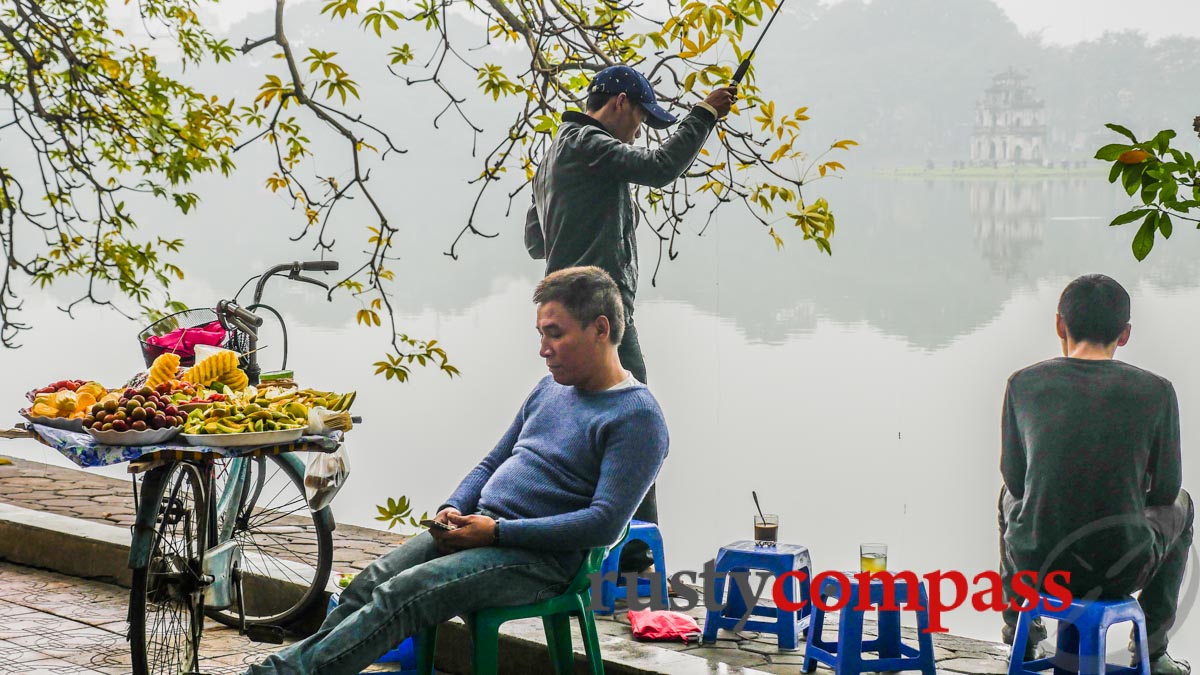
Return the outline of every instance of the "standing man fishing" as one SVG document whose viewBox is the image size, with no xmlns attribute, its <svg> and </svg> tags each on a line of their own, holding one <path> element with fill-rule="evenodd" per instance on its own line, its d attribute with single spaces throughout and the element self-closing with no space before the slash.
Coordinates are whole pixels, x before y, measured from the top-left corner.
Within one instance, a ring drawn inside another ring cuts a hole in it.
<svg viewBox="0 0 1200 675">
<path fill-rule="evenodd" d="M 641 136 L 641 124 L 663 130 L 678 120 L 658 104 L 651 83 L 640 73 L 625 65 L 613 66 L 600 71 L 589 85 L 585 112 L 566 111 L 553 142 L 533 179 L 533 201 L 527 213 L 525 236 L 526 248 L 533 259 L 546 259 L 546 274 L 568 267 L 594 265 L 606 270 L 618 285 L 625 310 L 626 328 L 617 352 L 621 363 L 639 382 L 647 383 L 646 368 L 633 320 L 638 271 L 636 240 L 636 216 L 629 183 L 661 188 L 677 179 L 695 160 L 716 123 L 729 113 L 737 93 L 736 88 L 748 71 L 752 59 L 784 3 L 780 0 L 763 30 L 731 78 L 731 85 L 714 90 L 704 101 L 696 105 L 667 140 L 656 150 L 632 147 L 632 142 Z M 621 551 L 620 572 L 645 571 L 653 562 L 646 544 L 634 540 Z M 653 484 L 633 518 L 658 523 L 656 490 Z"/>
<path fill-rule="evenodd" d="M 636 237 L 637 212 L 632 201 L 630 183 L 657 188 L 673 182 L 690 167 L 719 119 L 727 115 L 736 97 L 736 86 L 718 88 L 683 118 L 675 132 L 655 150 L 631 145 L 641 134 L 641 124 L 662 130 L 675 123 L 677 118 L 658 105 L 652 86 L 641 73 L 621 64 L 601 70 L 589 85 L 585 112 L 565 111 L 556 135 L 533 180 L 533 202 L 528 211 L 525 229 L 526 248 L 533 259 L 546 259 L 546 274 L 570 267 L 594 265 L 606 271 L 615 280 L 623 300 L 626 324 L 618 352 L 621 365 L 643 384 L 647 381 L 646 369 L 633 319 L 638 273 Z M 647 546 L 632 541 L 622 552 L 621 571 L 643 571 L 652 564 Z M 658 522 L 655 492 L 653 485 L 633 518 Z"/>
<path fill-rule="evenodd" d="M 645 384 L 646 370 L 633 321 L 633 304 L 639 278 L 635 231 L 637 218 L 629 184 L 658 188 L 670 184 L 691 166 L 718 120 L 728 113 L 737 93 L 734 86 L 717 89 L 685 116 L 674 133 L 656 149 L 632 146 L 644 125 L 663 130 L 676 122 L 676 118 L 657 104 L 655 93 L 644 75 L 622 64 L 601 70 L 590 83 L 585 112 L 566 111 L 552 144 L 533 179 L 533 199 L 526 219 L 525 242 L 531 258 L 546 260 L 546 273 L 580 265 L 595 265 L 605 270 L 616 281 L 624 301 L 627 327 L 619 349 L 621 364 Z"/>
</svg>

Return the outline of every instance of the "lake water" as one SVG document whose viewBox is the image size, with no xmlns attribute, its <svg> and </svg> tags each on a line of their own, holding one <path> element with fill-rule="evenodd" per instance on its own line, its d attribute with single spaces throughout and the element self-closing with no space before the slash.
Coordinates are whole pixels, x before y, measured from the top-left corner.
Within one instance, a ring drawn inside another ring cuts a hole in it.
<svg viewBox="0 0 1200 675">
<path fill-rule="evenodd" d="M 855 177 L 825 189 L 839 217 L 833 257 L 825 257 L 793 237 L 779 254 L 765 233 L 730 211 L 700 237 L 685 236 L 679 260 L 664 264 L 656 288 L 650 285 L 656 243 L 644 236 L 638 321 L 652 386 L 670 424 L 671 452 L 657 484 L 670 568 L 699 570 L 724 542 L 750 537 L 754 489 L 767 511 L 781 514 L 781 540 L 809 546 L 817 569 L 854 569 L 859 542 L 887 542 L 891 570 L 960 569 L 969 576 L 996 567 L 999 412 L 1006 376 L 1029 363 L 1059 355 L 1052 318 L 1060 289 L 1077 274 L 1102 271 L 1121 281 L 1133 295 L 1133 339 L 1117 356 L 1173 380 L 1181 403 L 1187 487 L 1200 490 L 1200 475 L 1190 441 L 1199 435 L 1200 363 L 1190 355 L 1200 322 L 1200 239 L 1186 228 L 1139 265 L 1128 252 L 1132 229 L 1104 227 L 1125 201 L 1101 176 L 1053 180 L 936 181 Z M 523 255 L 518 217 L 503 221 L 497 241 L 469 240 L 458 263 L 440 255 L 462 222 L 445 179 L 419 175 L 406 184 L 406 194 L 432 194 L 441 202 L 411 207 L 395 289 L 403 331 L 440 340 L 464 375 L 459 380 L 420 370 L 406 386 L 372 377 L 370 363 L 384 352 L 381 332 L 352 326 L 355 301 L 325 302 L 313 288 L 272 281 L 266 300 L 284 312 L 291 329 L 291 364 L 305 386 L 360 392 L 354 410 L 366 420 L 350 437 L 354 473 L 333 507 L 338 521 L 373 526 L 376 502 L 407 494 L 420 509 L 434 509 L 504 430 L 532 385 L 543 375 L 529 297 L 542 269 Z M 37 325 L 20 351 L 0 351 L 0 395 L 15 411 L 27 389 L 63 377 L 96 378 L 114 387 L 142 366 L 134 337 L 139 325 L 96 309 L 82 309 L 74 322 L 53 307 L 71 296 L 57 290 L 28 300 L 26 318 Z M 312 257 L 307 247 L 282 240 L 296 220 L 280 202 L 250 213 L 242 206 L 262 189 L 257 182 L 237 181 L 190 220 L 182 299 L 199 306 L 227 296 L 249 275 L 273 263 Z M 1180 657 L 1200 658 L 1200 618 L 1189 616 L 1199 583 L 1192 565 L 1173 651 Z M 998 640 L 1000 618 L 967 610 L 951 612 L 946 622 L 954 633 Z M 64 463 L 54 452 L 32 443 L 7 442 L 0 451 L 42 461 Z M 347 229 L 341 259 L 348 265 L 358 232 Z M 269 330 L 262 343 L 280 344 Z"/>
</svg>

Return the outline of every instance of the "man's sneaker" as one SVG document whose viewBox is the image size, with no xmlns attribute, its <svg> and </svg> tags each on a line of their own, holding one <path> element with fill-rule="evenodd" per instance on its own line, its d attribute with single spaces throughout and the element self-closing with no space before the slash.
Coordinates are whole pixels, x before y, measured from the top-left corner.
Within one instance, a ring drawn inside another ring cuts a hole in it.
<svg viewBox="0 0 1200 675">
<path fill-rule="evenodd" d="M 1165 653 L 1158 658 L 1151 661 L 1150 666 L 1151 675 L 1189 675 L 1191 672 L 1191 667 L 1187 661 L 1179 660 L 1173 658 L 1168 654 Z M 1139 663 L 1135 662 L 1131 664 L 1136 667 Z"/>
</svg>

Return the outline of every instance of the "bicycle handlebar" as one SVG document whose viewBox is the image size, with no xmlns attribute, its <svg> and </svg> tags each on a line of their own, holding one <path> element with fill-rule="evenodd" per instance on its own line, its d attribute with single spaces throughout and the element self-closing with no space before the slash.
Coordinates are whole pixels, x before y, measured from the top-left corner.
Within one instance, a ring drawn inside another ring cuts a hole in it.
<svg viewBox="0 0 1200 675">
<path fill-rule="evenodd" d="M 275 275 L 287 272 L 289 279 L 313 284 L 328 289 L 328 285 L 318 280 L 300 276 L 301 271 L 331 271 L 339 269 L 339 262 L 331 260 L 320 261 L 296 262 L 274 266 L 260 276 L 255 287 L 252 305 L 260 304 L 264 288 L 268 279 Z"/>
<path fill-rule="evenodd" d="M 225 312 L 234 316 L 242 321 L 255 327 L 260 327 L 263 323 L 263 319 L 260 317 L 231 301 L 220 301 L 218 304 L 218 312 Z"/>
</svg>

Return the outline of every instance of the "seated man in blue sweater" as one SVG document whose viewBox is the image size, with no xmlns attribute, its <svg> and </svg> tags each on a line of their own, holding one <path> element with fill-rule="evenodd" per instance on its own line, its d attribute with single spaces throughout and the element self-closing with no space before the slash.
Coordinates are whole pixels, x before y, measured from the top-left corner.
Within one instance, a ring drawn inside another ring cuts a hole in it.
<svg viewBox="0 0 1200 675">
<path fill-rule="evenodd" d="M 560 594 L 577 571 L 587 549 L 617 541 L 667 455 L 668 437 L 662 412 L 650 391 L 621 366 L 617 353 L 625 323 L 620 293 L 608 274 L 595 266 L 559 270 L 543 279 L 534 293 L 541 353 L 551 373 L 537 384 L 494 449 L 468 473 L 435 517 L 456 527 L 453 531 L 432 530 L 418 535 L 370 565 L 343 592 L 340 603 L 314 635 L 249 668 L 249 674 L 324 675 L 357 674 L 396 644 L 421 629 L 486 607 L 523 605 Z"/>
</svg>

